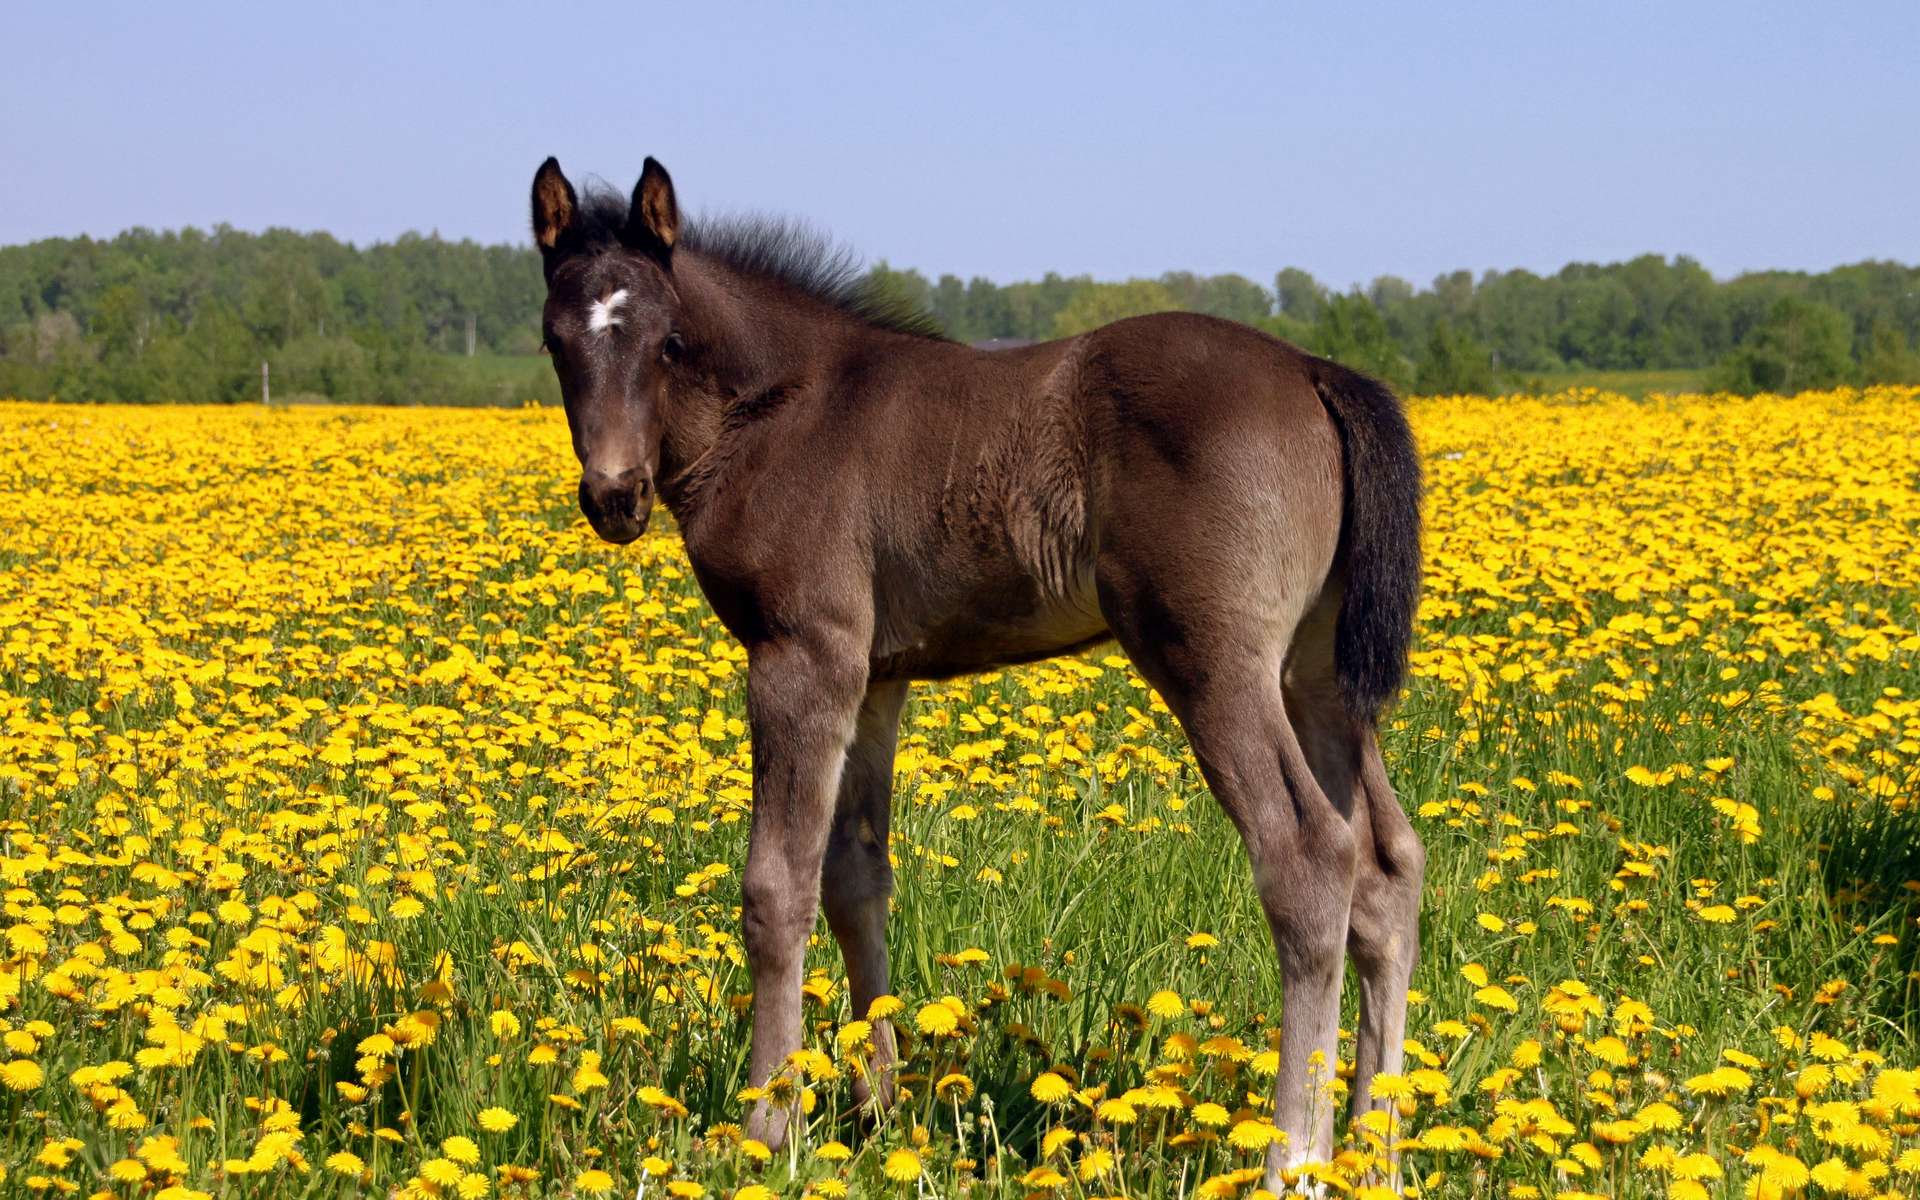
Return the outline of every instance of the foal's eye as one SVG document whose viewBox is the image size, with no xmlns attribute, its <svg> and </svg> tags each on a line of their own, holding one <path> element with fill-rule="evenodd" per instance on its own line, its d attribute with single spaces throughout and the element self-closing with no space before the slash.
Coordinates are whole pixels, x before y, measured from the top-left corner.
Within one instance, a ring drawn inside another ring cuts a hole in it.
<svg viewBox="0 0 1920 1200">
<path fill-rule="evenodd" d="M 674 332 L 668 334 L 662 343 L 661 356 L 664 361 L 671 362 L 677 361 L 685 352 L 685 342 L 680 334 Z"/>
</svg>

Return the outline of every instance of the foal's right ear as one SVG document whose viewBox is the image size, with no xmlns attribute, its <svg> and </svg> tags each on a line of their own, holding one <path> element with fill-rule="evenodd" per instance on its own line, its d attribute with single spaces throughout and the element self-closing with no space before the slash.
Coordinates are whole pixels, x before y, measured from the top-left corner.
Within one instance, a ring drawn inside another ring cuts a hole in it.
<svg viewBox="0 0 1920 1200">
<path fill-rule="evenodd" d="M 634 190 L 626 224 L 622 237 L 627 244 L 659 261 L 663 266 L 670 261 L 671 253 L 679 233 L 680 219 L 675 192 L 670 176 L 657 160 L 649 156 L 645 159 L 642 174 Z"/>
<path fill-rule="evenodd" d="M 551 259 L 556 249 L 578 218 L 577 194 L 562 172 L 556 158 L 548 157 L 535 174 L 532 188 L 532 224 L 534 237 L 544 257 Z"/>
</svg>

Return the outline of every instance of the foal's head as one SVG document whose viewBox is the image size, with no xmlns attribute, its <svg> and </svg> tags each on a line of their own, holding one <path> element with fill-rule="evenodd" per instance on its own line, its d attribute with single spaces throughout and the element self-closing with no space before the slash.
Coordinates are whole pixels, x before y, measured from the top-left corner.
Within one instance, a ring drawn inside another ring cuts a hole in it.
<svg viewBox="0 0 1920 1200">
<path fill-rule="evenodd" d="M 675 361 L 686 347 L 675 321 L 680 304 L 669 269 L 681 224 L 673 187 L 667 172 L 649 156 L 626 211 L 592 195 L 584 206 L 553 157 L 540 166 L 532 186 L 532 231 L 542 253 L 548 292 L 543 314 L 543 337 L 560 383 L 575 453 L 583 467 L 578 494 L 582 511 L 601 538 L 614 543 L 631 542 L 645 530 L 653 505 L 663 426 L 661 414 Z"/>
</svg>

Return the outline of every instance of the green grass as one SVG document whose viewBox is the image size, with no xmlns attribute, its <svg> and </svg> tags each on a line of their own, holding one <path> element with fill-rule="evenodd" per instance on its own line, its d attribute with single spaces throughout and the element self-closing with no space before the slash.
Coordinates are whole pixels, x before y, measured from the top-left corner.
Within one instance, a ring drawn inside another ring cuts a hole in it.
<svg viewBox="0 0 1920 1200">
<path fill-rule="evenodd" d="M 448 355 L 445 359 L 462 393 L 489 398 L 490 403 L 516 408 L 532 400 L 552 406 L 560 403 L 558 387 L 550 361 L 544 354 L 513 355 L 481 353 L 473 356 Z"/>
<path fill-rule="evenodd" d="M 456 355 L 447 357 L 452 364 L 471 378 L 478 381 L 520 384 L 540 370 L 551 372 L 550 360 L 543 354 L 511 354 L 479 353 L 471 357 Z"/>
<path fill-rule="evenodd" d="M 1505 371 L 1500 373 L 1500 385 L 1495 391 L 1502 393 L 1544 394 L 1576 388 L 1590 388 L 1640 399 L 1652 393 L 1680 394 L 1710 391 L 1711 367 L 1693 368 L 1631 369 L 1610 370 L 1590 369 L 1567 369 L 1547 371 Z"/>
</svg>

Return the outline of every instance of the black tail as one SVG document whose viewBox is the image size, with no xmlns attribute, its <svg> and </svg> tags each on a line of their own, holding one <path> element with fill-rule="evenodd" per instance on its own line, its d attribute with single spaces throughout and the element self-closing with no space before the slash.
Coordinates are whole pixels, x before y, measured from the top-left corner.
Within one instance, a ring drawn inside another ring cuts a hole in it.
<svg viewBox="0 0 1920 1200">
<path fill-rule="evenodd" d="M 1337 618 L 1334 655 L 1336 677 L 1347 707 L 1356 718 L 1370 722 L 1398 695 L 1406 670 L 1421 579 L 1421 468 L 1413 437 L 1400 402 L 1388 387 L 1365 375 L 1336 367 L 1319 376 L 1318 393 L 1337 426 L 1342 443 L 1345 486 L 1341 543 L 1346 565 L 1345 590 Z"/>
</svg>

